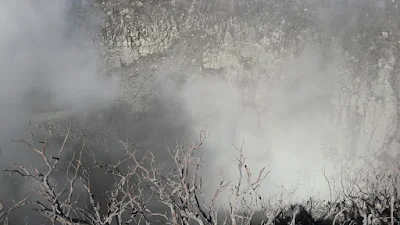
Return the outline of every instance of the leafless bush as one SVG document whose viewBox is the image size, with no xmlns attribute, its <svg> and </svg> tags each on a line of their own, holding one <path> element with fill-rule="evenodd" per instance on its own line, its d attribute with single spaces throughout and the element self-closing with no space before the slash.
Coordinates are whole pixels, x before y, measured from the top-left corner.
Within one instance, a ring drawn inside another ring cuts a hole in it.
<svg viewBox="0 0 400 225">
<path fill-rule="evenodd" d="M 129 143 L 121 142 L 125 154 L 123 158 L 114 164 L 103 164 L 97 161 L 95 152 L 89 153 L 93 159 L 93 165 L 87 166 L 82 164 L 82 157 L 85 145 L 75 153 L 71 159 L 65 160 L 65 145 L 68 139 L 69 131 L 56 155 L 49 154 L 47 141 L 37 141 L 31 132 L 32 144 L 24 140 L 16 141 L 26 145 L 42 158 L 44 169 L 39 165 L 33 165 L 29 168 L 13 162 L 12 168 L 3 170 L 13 175 L 18 175 L 31 183 L 31 188 L 29 192 L 12 206 L 2 210 L 0 221 L 4 224 L 9 224 L 10 215 L 22 208 L 28 208 L 30 213 L 23 219 L 26 224 L 33 223 L 28 221 L 32 213 L 38 213 L 50 224 L 94 224 L 98 225 L 115 224 L 249 224 L 256 209 L 262 207 L 261 197 L 257 194 L 261 183 L 268 173 L 262 170 L 253 178 L 249 166 L 245 164 L 242 148 L 236 148 L 239 154 L 237 162 L 240 178 L 235 184 L 222 179 L 210 201 L 206 201 L 203 192 L 203 178 L 198 174 L 203 160 L 196 155 L 209 134 L 201 131 L 199 140 L 186 148 L 179 145 L 174 149 L 168 150 L 174 163 L 174 169 L 166 171 L 157 164 L 154 155 L 150 152 L 142 153 L 130 147 Z M 92 173 L 102 171 L 106 175 L 112 177 L 113 185 L 105 194 L 101 202 L 92 192 L 96 187 L 91 186 Z M 219 195 L 225 191 L 229 192 L 229 209 L 222 210 L 218 200 Z M 60 178 L 60 173 L 65 173 L 65 179 Z M 66 165 L 63 170 L 62 164 Z"/>
<path fill-rule="evenodd" d="M 342 186 L 344 201 L 346 201 L 346 207 L 342 206 L 343 216 L 346 220 L 352 220 L 357 219 L 365 224 L 398 224 L 400 220 L 399 214 L 400 210 L 399 188 L 400 182 L 399 164 L 396 168 L 390 168 L 380 167 L 376 168 L 372 167 L 361 170 L 354 173 L 344 173 L 342 179 L 345 181 Z"/>
<path fill-rule="evenodd" d="M 236 148 L 237 154 L 236 161 L 239 175 L 236 181 L 221 180 L 216 186 L 214 194 L 205 197 L 203 184 L 206 179 L 199 174 L 203 159 L 197 155 L 209 135 L 202 130 L 197 141 L 185 148 L 178 143 L 174 149 L 167 149 L 173 162 L 173 169 L 168 170 L 157 164 L 155 157 L 151 152 L 141 152 L 130 147 L 129 143 L 121 141 L 123 157 L 114 164 L 106 164 L 99 161 L 94 152 L 85 152 L 85 142 L 68 160 L 66 147 L 69 131 L 61 147 L 53 154 L 49 149 L 47 140 L 38 142 L 33 133 L 31 143 L 24 140 L 15 141 L 29 147 L 43 161 L 42 165 L 33 165 L 28 167 L 12 162 L 12 168 L 3 170 L 11 175 L 18 175 L 29 182 L 30 188 L 26 194 L 9 206 L 0 206 L 0 223 L 9 224 L 11 216 L 23 208 L 29 211 L 20 219 L 26 224 L 38 224 L 30 219 L 34 213 L 42 216 L 46 223 L 53 224 L 107 225 L 116 224 L 235 224 L 273 224 L 277 225 L 314 224 L 353 224 L 399 224 L 400 219 L 399 180 L 399 166 L 395 169 L 371 168 L 353 173 L 344 172 L 341 181 L 341 197 L 327 201 L 318 201 L 312 198 L 300 205 L 275 205 L 258 194 L 262 182 L 268 174 L 264 169 L 253 175 L 243 153 L 243 146 Z M 110 187 L 102 196 L 94 195 L 93 174 L 103 173 L 105 182 L 110 182 Z M 223 194 L 228 194 L 228 206 L 220 204 L 219 197 Z M 92 165 L 83 165 L 83 154 L 91 156 Z M 261 212 L 262 216 L 256 221 L 255 215 Z"/>
<path fill-rule="evenodd" d="M 370 167 L 351 172 L 343 171 L 342 176 L 339 180 L 340 186 L 340 196 L 330 201 L 324 202 L 311 203 L 314 213 L 314 217 L 316 217 L 315 212 L 318 211 L 319 217 L 317 220 L 322 224 L 345 225 L 372 225 L 395 224 L 399 224 L 400 202 L 398 191 L 399 190 L 400 180 L 399 168 Z"/>
</svg>

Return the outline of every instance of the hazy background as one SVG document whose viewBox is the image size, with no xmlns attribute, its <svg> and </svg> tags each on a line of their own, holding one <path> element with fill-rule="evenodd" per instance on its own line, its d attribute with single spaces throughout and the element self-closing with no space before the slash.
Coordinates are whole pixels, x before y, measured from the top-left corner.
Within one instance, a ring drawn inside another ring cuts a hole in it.
<svg viewBox="0 0 400 225">
<path fill-rule="evenodd" d="M 3 138 L 10 131 L 31 120 L 33 116 L 43 113 L 59 111 L 68 111 L 80 114 L 87 113 L 109 106 L 118 94 L 118 78 L 105 75 L 99 52 L 91 42 L 90 36 L 82 34 L 80 21 L 85 24 L 87 31 L 97 30 L 100 21 L 91 15 L 87 18 L 77 18 L 78 13 L 74 8 L 81 1 L 69 1 L 60 0 L 51 2 L 43 1 L 30 2 L 14 1 L 0 1 L 1 16 L 0 23 L 2 31 L 0 38 L 0 61 L 1 67 L 0 80 L 0 125 Z"/>
<path fill-rule="evenodd" d="M 295 199 L 304 199 L 313 196 L 328 198 L 330 193 L 323 173 L 334 175 L 338 168 L 326 159 L 323 151 L 338 139 L 341 131 L 332 119 L 331 99 L 333 90 L 341 90 L 337 82 L 342 73 L 345 53 L 339 48 L 344 42 L 340 35 L 357 26 L 356 15 L 364 1 L 351 1 L 343 6 L 329 0 L 317 10 L 317 17 L 306 18 L 321 29 L 322 38 L 319 43 L 308 44 L 294 53 L 283 54 L 278 57 L 261 55 L 257 58 L 271 57 L 271 61 L 262 66 L 269 67 L 273 59 L 280 62 L 280 67 L 272 72 L 263 72 L 246 92 L 231 82 L 241 75 L 236 67 L 226 76 L 200 76 L 201 72 L 207 73 L 206 69 L 200 72 L 181 62 L 183 57 L 172 50 L 158 59 L 153 59 L 143 53 L 143 62 L 124 67 L 121 77 L 107 74 L 101 48 L 91 41 L 99 31 L 104 18 L 95 16 L 87 1 L 75 1 L 61 0 L 48 2 L 43 0 L 30 3 L 19 1 L 0 1 L 0 42 L 0 146 L 3 150 L 0 161 L 2 168 L 10 159 L 25 164 L 35 164 L 36 158 L 26 153 L 26 149 L 10 142 L 10 138 L 19 139 L 28 136 L 27 125 L 29 120 L 42 113 L 61 111 L 80 120 L 77 126 L 94 125 L 81 134 L 89 139 L 98 139 L 108 147 L 95 148 L 100 153 L 105 152 L 109 160 L 120 156 L 114 150 L 121 147 L 116 143 L 119 139 L 128 140 L 141 151 L 149 150 L 154 152 L 163 166 L 170 167 L 166 146 L 175 144 L 175 137 L 186 144 L 190 137 L 196 140 L 198 132 L 202 129 L 209 131 L 211 135 L 200 155 L 207 161 L 201 171 L 209 184 L 206 188 L 207 194 L 211 194 L 220 178 L 220 171 L 233 181 L 238 178 L 234 158 L 237 153 L 233 145 L 239 147 L 242 142 L 248 164 L 254 175 L 264 166 L 271 171 L 261 192 L 266 197 L 282 191 L 282 184 L 288 189 L 298 187 Z M 1 193 L 10 196 L 24 191 L 22 186 L 12 186 L 12 179 L 4 175 L 5 184 L 0 187 Z M 114 24 L 107 29 L 123 29 L 116 22 L 124 20 L 140 21 L 133 17 L 124 17 L 110 9 L 111 20 Z M 97 178 L 99 193 L 110 183 Z M 138 39 L 141 49 L 149 50 L 155 46 L 146 47 L 145 39 Z M 138 9 L 129 11 L 137 14 L 150 12 Z M 150 97 L 139 97 L 145 91 L 151 92 Z M 297 12 L 307 14 L 307 8 L 300 8 Z M 158 15 L 145 17 L 151 22 Z M 116 105 L 115 99 L 121 100 L 124 104 Z M 287 23 L 279 18 L 279 24 Z M 144 110 L 138 106 L 150 106 Z M 183 46 L 193 44 L 182 42 Z M 188 41 L 195 37 L 189 35 Z M 187 51 L 193 55 L 201 54 Z"/>
<path fill-rule="evenodd" d="M 107 76 L 104 72 L 104 66 L 98 51 L 91 42 L 89 32 L 97 32 L 101 21 L 92 14 L 85 15 L 75 9 L 84 9 L 84 5 L 80 5 L 81 1 L 57 0 L 55 1 L 0 1 L 0 145 L 2 151 L 0 159 L 0 165 L 2 169 L 10 166 L 9 162 L 13 161 L 28 166 L 38 164 L 41 160 L 23 145 L 12 143 L 10 139 L 18 139 L 24 138 L 30 141 L 28 123 L 41 113 L 50 113 L 58 111 L 65 111 L 70 116 L 77 116 L 82 119 L 91 113 L 109 107 L 119 92 L 119 86 L 118 77 Z M 9 177 L 5 172 L 1 174 L 0 196 L 5 201 L 17 200 L 19 193 L 25 193 L 26 188 L 14 178 Z M 43 131 L 36 127 L 37 121 L 33 121 L 33 130 L 38 137 L 38 141 L 44 141 Z M 81 33 L 82 24 L 84 24 L 87 33 Z"/>
<path fill-rule="evenodd" d="M 240 147 L 242 143 L 247 165 L 252 170 L 254 180 L 263 167 L 272 172 L 265 181 L 260 193 L 266 197 L 273 197 L 285 190 L 297 189 L 292 200 L 297 201 L 313 196 L 325 199 L 329 198 L 329 189 L 324 173 L 329 177 L 333 175 L 335 164 L 327 159 L 323 152 L 338 136 L 338 128 L 333 121 L 330 106 L 330 99 L 338 73 L 337 64 L 341 57 L 331 54 L 330 62 L 325 62 L 322 58 L 321 46 L 309 46 L 297 56 L 292 56 L 282 59 L 282 71 L 278 76 L 283 78 L 274 84 L 261 80 L 254 89 L 254 93 L 252 101 L 257 107 L 253 108 L 246 106 L 243 100 L 244 94 L 236 87 L 220 78 L 195 78 L 189 81 L 181 88 L 171 85 L 164 85 L 164 94 L 172 99 L 179 99 L 182 105 L 182 116 L 187 117 L 188 125 L 193 133 L 203 130 L 210 132 L 210 137 L 206 142 L 206 147 L 202 153 L 206 162 L 203 168 L 203 176 L 207 177 L 207 193 L 213 192 L 224 174 L 227 179 L 234 181 L 238 179 L 239 175 L 235 158 L 239 155 L 234 146 Z M 227 202 L 227 195 L 222 200 Z"/>
</svg>

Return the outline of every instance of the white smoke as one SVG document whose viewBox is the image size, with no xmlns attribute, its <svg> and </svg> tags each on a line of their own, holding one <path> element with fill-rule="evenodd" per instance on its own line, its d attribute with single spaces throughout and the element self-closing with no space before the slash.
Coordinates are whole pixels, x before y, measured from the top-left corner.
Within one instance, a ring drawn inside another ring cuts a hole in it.
<svg viewBox="0 0 400 225">
<path fill-rule="evenodd" d="M 292 201 L 301 200 L 314 196 L 324 198 L 329 198 L 329 189 L 324 173 L 329 176 L 333 174 L 332 166 L 325 157 L 323 152 L 335 138 L 337 134 L 337 128 L 331 118 L 330 100 L 332 91 L 335 87 L 335 78 L 339 72 L 337 61 L 333 60 L 328 63 L 321 60 L 321 52 L 318 47 L 312 46 L 307 48 L 298 56 L 291 56 L 282 60 L 280 74 L 275 74 L 271 76 L 264 75 L 254 90 L 255 96 L 252 103 L 257 107 L 246 107 L 243 101 L 243 92 L 225 80 L 217 78 L 197 78 L 191 81 L 180 91 L 176 93 L 177 87 L 173 88 L 175 97 L 184 102 L 184 114 L 189 118 L 193 132 L 197 132 L 204 128 L 212 134 L 206 142 L 205 159 L 208 163 L 203 168 L 203 175 L 209 183 L 206 191 L 211 195 L 221 178 L 220 173 L 233 182 L 237 180 L 239 175 L 235 159 L 238 153 L 234 146 L 239 147 L 243 144 L 244 155 L 247 157 L 246 162 L 255 178 L 260 170 L 264 167 L 271 172 L 264 183 L 261 193 L 264 197 L 271 197 L 285 190 L 296 188 Z M 227 204 L 227 194 L 221 200 Z M 274 81 L 272 77 L 280 77 L 279 81 Z"/>
<path fill-rule="evenodd" d="M 24 163 L 35 164 L 34 158 L 28 157 L 21 157 L 21 146 L 11 143 L 9 139 L 27 138 L 28 122 L 44 114 L 53 114 L 57 112 L 68 112 L 67 115 L 81 117 L 109 106 L 118 95 L 119 82 L 117 77 L 111 77 L 104 74 L 104 64 L 100 55 L 98 46 L 93 45 L 91 33 L 99 33 L 98 26 L 102 21 L 90 13 L 84 14 L 85 6 L 80 4 L 80 0 L 32 1 L 21 1 L 0 1 L 0 59 L 0 136 L 1 148 L 5 150 L 0 160 L 0 164 L 10 160 L 15 160 Z M 1 188 L 8 188 L 3 185 Z"/>
<path fill-rule="evenodd" d="M 106 78 L 100 74 L 102 68 L 101 59 L 97 50 L 88 44 L 90 37 L 82 31 L 82 23 L 90 21 L 85 28 L 96 29 L 93 17 L 79 19 L 79 10 L 83 10 L 79 1 L 56 0 L 58 1 L 37 1 L 33 2 L 19 1 L 0 1 L 0 26 L 2 31 L 0 37 L 0 121 L 1 130 L 5 131 L 20 121 L 27 120 L 36 113 L 45 112 L 50 109 L 57 110 L 67 110 L 83 112 L 94 110 L 107 106 L 118 95 L 118 80 L 114 78 Z"/>
</svg>

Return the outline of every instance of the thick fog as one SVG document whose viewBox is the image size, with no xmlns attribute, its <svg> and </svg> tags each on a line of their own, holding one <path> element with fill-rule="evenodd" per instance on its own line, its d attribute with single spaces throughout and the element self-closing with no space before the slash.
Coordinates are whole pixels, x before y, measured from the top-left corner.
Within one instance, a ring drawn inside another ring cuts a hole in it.
<svg viewBox="0 0 400 225">
<path fill-rule="evenodd" d="M 346 54 L 341 48 L 342 44 L 341 34 L 358 26 L 356 20 L 357 10 L 365 4 L 373 4 L 369 7 L 382 7 L 383 2 L 368 3 L 361 1 L 353 1 L 346 4 L 332 3 L 320 6 L 316 17 L 311 19 L 322 29 L 322 35 L 327 38 L 318 44 L 309 44 L 298 53 L 279 58 L 280 68 L 275 73 L 261 74 L 258 80 L 246 84 L 251 86 L 246 91 L 226 80 L 236 76 L 235 72 L 225 75 L 229 78 L 213 77 L 188 79 L 187 84 L 180 89 L 170 84 L 164 85 L 163 94 L 173 99 L 178 99 L 183 106 L 180 117 L 188 120 L 187 125 L 193 133 L 202 130 L 210 132 L 210 137 L 206 142 L 204 153 L 205 163 L 202 173 L 208 180 L 207 192 L 210 197 L 222 178 L 236 181 L 240 177 L 235 160 L 238 153 L 235 147 L 243 146 L 244 153 L 247 158 L 246 163 L 255 177 L 264 166 L 270 172 L 260 192 L 264 197 L 278 198 L 278 193 L 286 193 L 290 202 L 300 201 L 313 197 L 326 200 L 332 197 L 333 180 L 339 182 L 344 169 L 349 173 L 351 169 L 344 166 L 348 162 L 344 159 L 338 160 L 329 152 L 334 145 L 338 145 L 342 129 L 334 120 L 332 98 L 334 92 L 341 91 L 340 80 L 345 76 L 357 76 L 353 74 L 342 75 L 347 62 L 343 60 Z M 339 151 L 355 151 L 347 146 L 339 146 Z M 227 203 L 228 195 L 222 197 L 222 202 Z M 189 78 L 191 71 L 186 72 Z M 209 177 L 210 173 L 216 176 Z"/>
<path fill-rule="evenodd" d="M 82 34 L 77 11 L 73 9 L 77 3 L 81 5 L 80 1 L 61 1 L 41 1 L 32 2 L 12 1 L 0 1 L 1 18 L 0 22 L 2 31 L 0 37 L 0 62 L 1 66 L 0 85 L 0 131 L 5 135 L 19 125 L 27 123 L 34 116 L 45 112 L 64 111 L 77 112 L 81 114 L 106 107 L 114 100 L 118 93 L 118 78 L 107 76 L 103 73 L 104 68 L 99 53 L 91 43 L 90 36 Z M 92 26 L 92 30 L 98 29 L 99 22 L 92 16 L 85 19 L 85 26 Z"/>
<path fill-rule="evenodd" d="M 41 116 L 61 112 L 67 116 L 83 119 L 95 112 L 103 112 L 104 127 L 115 130 L 121 139 L 128 139 L 142 151 L 148 150 L 153 151 L 161 164 L 170 167 L 166 151 L 167 144 L 174 144 L 176 139 L 191 137 L 195 140 L 201 129 L 211 133 L 199 155 L 206 160 L 200 172 L 204 176 L 206 196 L 210 198 L 223 175 L 233 182 L 238 179 L 238 170 L 234 160 L 238 153 L 235 147 L 243 146 L 246 162 L 255 177 L 264 166 L 270 173 L 263 184 L 260 194 L 267 197 L 274 197 L 277 193 L 295 191 L 291 201 L 303 200 L 313 196 L 324 199 L 331 197 L 327 177 L 337 177 L 341 165 L 334 164 L 324 151 L 339 139 L 341 129 L 333 120 L 331 105 L 332 94 L 338 87 L 344 53 L 335 44 L 341 45 L 341 40 L 310 44 L 297 53 L 280 58 L 280 69 L 275 72 L 264 74 L 257 80 L 247 82 L 252 87 L 245 90 L 219 76 L 195 76 L 191 68 L 181 68 L 179 73 L 187 78 L 183 85 L 176 81 L 172 63 L 159 62 L 157 75 L 163 79 L 141 84 L 150 86 L 159 98 L 148 103 L 154 105 L 138 119 L 125 118 L 129 113 L 117 113 L 110 109 L 123 91 L 119 76 L 107 73 L 102 47 L 94 41 L 102 24 L 102 18 L 94 16 L 87 1 L 52 0 L 31 2 L 21 1 L 0 1 L 0 100 L 0 146 L 3 150 L 0 166 L 5 167 L 10 160 L 33 165 L 37 159 L 26 154 L 25 150 L 8 139 L 29 138 L 28 122 Z M 313 20 L 327 37 L 334 36 L 357 25 L 354 21 L 353 11 L 361 1 L 353 1 L 346 10 L 333 4 L 321 9 Z M 8 176 L 3 178 L 10 186 L 0 185 L 1 195 L 17 195 L 23 189 L 10 188 L 13 181 Z M 113 149 L 108 149 L 107 154 L 117 157 L 120 153 L 113 153 Z M 118 143 L 108 143 L 110 148 L 118 148 Z M 132 73 L 136 68 L 126 68 L 125 73 Z M 228 202 L 228 195 L 222 195 L 222 202 Z M 92 136 L 97 136 L 101 129 L 93 131 Z M 167 54 L 167 60 L 175 57 Z M 97 179 L 99 183 L 105 180 Z"/>
<path fill-rule="evenodd" d="M 37 159 L 22 145 L 12 143 L 10 139 L 29 138 L 29 130 L 28 123 L 39 115 L 48 113 L 63 112 L 69 116 L 77 116 L 83 119 L 86 114 L 108 107 L 118 95 L 118 78 L 104 75 L 104 66 L 100 57 L 98 48 L 93 45 L 88 34 L 81 34 L 81 24 L 77 21 L 84 21 L 86 31 L 98 32 L 100 20 L 90 14 L 86 17 L 78 18 L 79 13 L 76 9 L 84 10 L 85 4 L 81 5 L 81 1 L 56 0 L 58 1 L 0 1 L 0 25 L 1 29 L 0 40 L 0 143 L 2 151 L 0 163 L 2 168 L 9 167 L 9 160 L 26 165 L 35 164 Z M 3 172 L 0 190 L 8 196 L 12 196 L 20 190 L 16 184 L 9 180 L 8 175 Z M 37 121 L 33 121 L 34 129 Z"/>
<path fill-rule="evenodd" d="M 246 162 L 255 177 L 263 167 L 272 172 L 265 181 L 260 193 L 266 197 L 271 197 L 282 191 L 282 184 L 287 190 L 297 188 L 293 200 L 303 200 L 309 197 L 314 196 L 325 199 L 329 197 L 329 190 L 325 175 L 329 177 L 333 175 L 334 164 L 326 158 L 324 151 L 337 136 L 338 129 L 333 122 L 330 107 L 330 100 L 338 72 L 337 68 L 340 57 L 331 54 L 332 60 L 325 62 L 322 58 L 321 46 L 310 46 L 297 56 L 290 56 L 284 59 L 283 69 L 279 74 L 270 74 L 277 77 L 276 84 L 260 80 L 253 88 L 254 93 L 250 95 L 254 107 L 247 107 L 243 98 L 248 96 L 239 89 L 220 78 L 195 78 L 179 89 L 171 85 L 164 85 L 164 94 L 173 99 L 179 99 L 182 105 L 181 118 L 187 118 L 188 125 L 193 133 L 203 130 L 210 132 L 210 137 L 206 141 L 204 156 L 206 163 L 202 172 L 209 183 L 208 187 L 210 192 L 215 191 L 216 186 L 222 178 L 221 174 L 225 174 L 225 179 L 236 181 L 239 175 L 235 158 L 239 155 L 235 147 L 241 148 L 242 143 Z M 287 82 L 282 82 L 279 77 L 286 77 Z M 209 177 L 209 173 L 216 176 Z M 227 201 L 227 195 L 223 201 Z"/>
</svg>

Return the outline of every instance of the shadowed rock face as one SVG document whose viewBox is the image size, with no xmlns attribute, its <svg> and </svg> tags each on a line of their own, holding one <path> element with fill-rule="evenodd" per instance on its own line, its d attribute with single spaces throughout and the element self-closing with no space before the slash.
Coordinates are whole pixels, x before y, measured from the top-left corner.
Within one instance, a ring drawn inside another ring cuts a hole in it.
<svg viewBox="0 0 400 225">
<path fill-rule="evenodd" d="M 108 152 L 114 148 L 119 148 L 117 141 L 129 139 L 138 149 L 154 151 L 159 159 L 165 160 L 167 156 L 165 145 L 175 146 L 175 138 L 193 137 L 192 117 L 183 114 L 184 106 L 180 100 L 163 92 L 161 88 L 166 80 L 173 80 L 177 91 L 194 77 L 220 77 L 228 83 L 241 90 L 243 107 L 254 113 L 259 126 L 281 126 L 281 121 L 316 120 L 320 115 L 327 116 L 335 125 L 335 135 L 329 144 L 329 155 L 334 155 L 338 160 L 368 158 L 384 161 L 398 156 L 400 129 L 398 119 L 400 81 L 398 59 L 400 38 L 399 23 L 400 3 L 396 1 L 354 1 L 310 0 L 306 1 L 276 0 L 241 1 L 237 0 L 174 0 L 158 1 L 94 0 L 95 11 L 104 18 L 100 38 L 105 50 L 102 54 L 107 62 L 107 74 L 121 77 L 121 94 L 112 106 L 99 112 L 91 112 L 79 117 L 68 111 L 62 111 L 57 114 L 52 113 L 52 107 L 40 102 L 30 106 L 35 113 L 41 113 L 35 119 L 39 126 L 50 132 L 56 143 L 60 141 L 72 122 L 71 145 L 78 146 L 84 136 L 87 140 L 87 147 L 105 153 L 104 160 L 112 160 L 114 156 Z M 87 1 L 77 1 L 72 5 L 71 21 L 87 9 Z M 72 36 L 78 30 L 71 27 L 68 34 Z M 34 93 L 45 97 L 46 93 Z M 276 124 L 269 125 L 271 120 Z"/>
<path fill-rule="evenodd" d="M 121 94 L 111 109 L 88 114 L 73 121 L 75 130 L 73 140 L 79 140 L 84 135 L 96 149 L 105 149 L 110 143 L 130 137 L 142 149 L 158 148 L 162 153 L 166 142 L 174 145 L 174 138 L 183 136 L 193 130 L 186 124 L 186 115 L 181 115 L 182 104 L 177 100 L 173 101 L 159 89 L 164 80 L 174 80 L 183 84 L 194 77 L 220 77 L 243 92 L 243 106 L 257 113 L 257 121 L 287 121 L 311 118 L 307 115 L 328 115 L 335 125 L 336 135 L 330 146 L 331 155 L 339 155 L 339 161 L 343 158 L 359 159 L 369 153 L 387 157 L 396 157 L 399 137 L 398 118 L 398 92 L 399 88 L 397 58 L 399 43 L 398 19 L 399 3 L 390 1 L 296 1 L 211 1 L 207 0 L 193 1 L 99 1 L 94 1 L 95 10 L 103 16 L 104 22 L 100 38 L 105 48 L 104 55 L 108 63 L 108 73 L 121 76 Z M 71 121 L 66 113 L 41 124 L 56 136 L 64 136 Z M 77 1 L 73 8 L 78 14 L 85 11 L 86 1 Z M 268 97 L 278 99 L 271 103 Z M 267 87 L 279 87 L 278 91 Z M 40 121 L 48 120 L 39 116 Z"/>
<path fill-rule="evenodd" d="M 164 90 L 166 81 L 173 81 L 171 90 L 179 90 L 196 77 L 221 78 L 242 92 L 241 106 L 251 114 L 259 127 L 273 134 L 271 140 L 291 133 L 297 139 L 294 145 L 305 144 L 300 139 L 310 139 L 310 135 L 316 135 L 324 141 L 326 153 L 342 164 L 345 159 L 351 159 L 349 166 L 365 159 L 370 163 L 391 162 L 398 154 L 399 137 L 398 110 L 399 70 L 398 66 L 399 38 L 398 22 L 399 3 L 390 1 L 286 1 L 211 1 L 207 0 L 193 1 L 94 1 L 95 10 L 104 20 L 100 37 L 108 67 L 107 74 L 121 76 L 121 94 L 111 107 L 100 112 L 94 112 L 72 119 L 68 111 L 55 116 L 51 113 L 39 115 L 38 121 L 47 121 L 40 124 L 53 135 L 60 138 L 65 135 L 72 121 L 74 131 L 70 141 L 79 143 L 85 136 L 89 147 L 101 152 L 119 148 L 117 141 L 129 139 L 139 150 L 152 150 L 163 163 L 168 164 L 165 145 L 175 145 L 175 138 L 194 137 L 192 132 L 199 132 L 190 125 L 195 119 L 184 112 L 187 105 L 174 95 L 169 95 Z M 318 131 L 321 117 L 333 123 L 334 130 L 321 135 Z M 274 158 L 277 164 L 283 160 L 291 161 L 283 156 L 277 156 L 250 154 L 259 163 L 268 158 Z M 316 132 L 308 135 L 301 127 L 315 127 Z M 227 166 L 215 156 L 216 165 Z M 75 4 L 77 13 L 86 5 Z M 107 153 L 105 159 L 113 159 L 113 154 Z M 238 123 L 228 127 L 233 131 Z M 250 147 L 258 148 L 256 143 Z M 306 121 L 299 124 L 295 121 Z"/>
<path fill-rule="evenodd" d="M 367 153 L 377 154 L 385 152 L 392 157 L 397 157 L 398 137 L 398 75 L 397 56 L 399 44 L 398 17 L 399 3 L 390 1 L 304 1 L 300 2 L 286 1 L 178 1 L 101 1 L 95 2 L 95 9 L 103 15 L 104 21 L 101 37 L 105 47 L 109 70 L 121 74 L 122 93 L 120 99 L 124 106 L 110 110 L 131 123 L 120 123 L 114 119 L 106 120 L 104 116 L 84 124 L 88 129 L 103 130 L 116 139 L 126 136 L 129 124 L 143 123 L 138 115 L 151 115 L 154 108 L 151 103 L 160 96 L 154 88 L 158 80 L 166 78 L 186 80 L 193 76 L 220 76 L 243 91 L 244 105 L 262 110 L 263 97 L 269 93 L 261 83 L 275 84 L 282 86 L 288 99 L 295 99 L 282 113 L 292 118 L 311 111 L 328 112 L 337 127 L 338 135 L 330 149 L 346 158 L 357 159 Z M 287 65 L 288 57 L 292 55 L 304 57 L 294 61 L 292 71 Z M 302 91 L 312 88 L 312 93 L 306 96 L 298 96 Z M 60 129 L 52 128 L 48 128 L 61 134 Z M 302 69 L 298 67 L 299 63 L 306 66 Z M 308 74 L 329 74 L 324 76 Z"/>
</svg>

